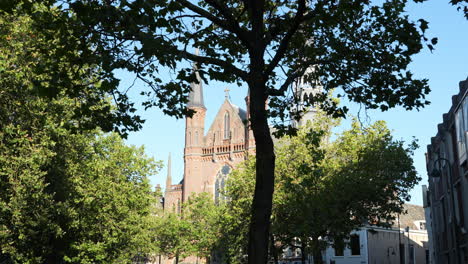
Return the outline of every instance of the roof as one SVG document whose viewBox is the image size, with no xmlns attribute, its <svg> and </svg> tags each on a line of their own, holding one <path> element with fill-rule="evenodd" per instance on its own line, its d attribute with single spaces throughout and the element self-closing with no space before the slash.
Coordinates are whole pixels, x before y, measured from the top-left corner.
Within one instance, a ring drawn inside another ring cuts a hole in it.
<svg viewBox="0 0 468 264">
<path fill-rule="evenodd" d="M 188 100 L 187 107 L 198 107 L 205 108 L 204 104 L 203 93 L 202 80 L 199 74 L 196 64 L 194 64 L 193 69 L 193 71 L 195 71 L 196 78 L 198 83 L 194 82 L 193 81 L 190 85 L 191 89 Z"/>
<path fill-rule="evenodd" d="M 244 121 L 247 120 L 247 112 L 243 109 L 238 106 L 233 104 L 228 100 L 228 101 L 235 110 L 241 119 L 242 120 Z"/>
<path fill-rule="evenodd" d="M 400 222 L 400 226 L 403 230 L 406 226 L 413 230 L 420 230 L 419 221 L 425 221 L 425 215 L 423 206 L 410 204 L 404 204 L 403 206 L 404 210 L 402 214 L 398 215 L 393 224 L 393 228 L 398 228 L 398 218 Z"/>
<path fill-rule="evenodd" d="M 427 155 L 431 155 L 433 146 L 435 149 L 439 142 L 442 137 L 444 131 L 452 124 L 454 120 L 455 112 L 458 108 L 460 104 L 467 95 L 468 91 L 468 79 L 459 82 L 459 93 L 452 96 L 452 105 L 448 112 L 442 115 L 442 122 L 437 125 L 438 131 L 436 136 L 431 138 L 431 143 L 427 147 Z"/>
</svg>

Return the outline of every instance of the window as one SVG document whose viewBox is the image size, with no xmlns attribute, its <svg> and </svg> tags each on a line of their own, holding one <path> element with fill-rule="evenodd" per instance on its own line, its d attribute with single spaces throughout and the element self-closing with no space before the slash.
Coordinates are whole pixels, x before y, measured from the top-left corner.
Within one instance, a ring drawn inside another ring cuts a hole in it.
<svg viewBox="0 0 468 264">
<path fill-rule="evenodd" d="M 191 143 L 191 132 L 188 133 L 187 141 L 187 145 L 190 145 Z"/>
<path fill-rule="evenodd" d="M 181 212 L 181 206 L 180 199 L 177 199 L 177 213 L 180 214 Z"/>
<path fill-rule="evenodd" d="M 195 132 L 194 144 L 197 145 L 198 145 L 198 131 Z"/>
<path fill-rule="evenodd" d="M 461 185 L 459 182 L 456 186 L 457 201 L 458 209 L 458 222 L 459 226 L 464 227 L 464 216 L 463 199 Z"/>
<path fill-rule="evenodd" d="M 343 240 L 338 240 L 334 242 L 334 246 L 335 256 L 344 256 L 344 244 Z"/>
<path fill-rule="evenodd" d="M 308 94 L 306 93 L 304 93 L 303 100 L 303 104 L 307 104 L 309 100 Z"/>
<path fill-rule="evenodd" d="M 218 173 L 216 177 L 215 186 L 215 203 L 218 204 L 221 200 L 225 200 L 225 196 L 223 194 L 223 189 L 225 188 L 225 184 L 227 179 L 227 177 L 231 170 L 231 169 L 228 164 L 224 165 Z"/>
<path fill-rule="evenodd" d="M 310 105 L 314 106 L 314 97 L 312 92 L 310 95 L 309 93 L 309 101 Z"/>
<path fill-rule="evenodd" d="M 419 224 L 419 230 L 426 230 L 426 222 L 422 221 L 420 221 Z"/>
<path fill-rule="evenodd" d="M 224 116 L 224 139 L 229 139 L 230 137 L 230 119 L 229 114 L 227 111 Z"/>
<path fill-rule="evenodd" d="M 350 238 L 350 243 L 351 255 L 360 255 L 360 238 L 358 234 L 352 234 Z"/>
<path fill-rule="evenodd" d="M 464 119 L 463 118 L 464 122 L 463 120 L 464 126 L 464 132 L 468 131 L 468 121 L 467 123 L 468 115 L 468 98 L 467 96 L 464 100 L 463 105 L 463 113 Z"/>
<path fill-rule="evenodd" d="M 455 115 L 455 125 L 457 133 L 457 142 L 459 158 L 459 162 L 462 163 L 466 160 L 466 148 L 465 133 L 466 129 L 465 128 L 468 124 L 464 124 L 468 122 L 464 122 L 463 110 L 466 103 L 466 99 L 463 107 L 459 108 L 457 111 Z"/>
</svg>

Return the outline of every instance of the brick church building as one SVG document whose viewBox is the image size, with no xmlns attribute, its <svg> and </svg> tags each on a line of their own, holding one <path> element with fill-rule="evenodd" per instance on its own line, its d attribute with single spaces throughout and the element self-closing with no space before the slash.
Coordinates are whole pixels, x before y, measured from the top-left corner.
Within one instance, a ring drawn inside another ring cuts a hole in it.
<svg viewBox="0 0 468 264">
<path fill-rule="evenodd" d="M 191 84 L 192 91 L 189 95 L 189 100 L 187 107 L 194 110 L 195 114 L 191 117 L 186 117 L 184 159 L 184 173 L 182 181 L 177 184 L 172 184 L 171 165 L 170 157 L 168 163 L 168 173 L 167 177 L 164 204 L 164 208 L 179 211 L 182 203 L 193 193 L 207 192 L 212 193 L 214 198 L 217 199 L 219 195 L 219 190 L 223 188 L 228 174 L 238 164 L 244 160 L 249 153 L 253 153 L 255 149 L 255 143 L 252 131 L 249 129 L 248 118 L 249 112 L 240 108 L 232 103 L 227 95 L 214 120 L 209 128 L 205 130 L 205 115 L 207 110 L 204 104 L 202 80 L 197 73 L 198 84 L 194 83 Z M 246 100 L 248 106 L 248 98 Z"/>
<path fill-rule="evenodd" d="M 227 94 L 214 120 L 207 130 L 205 127 L 205 115 L 207 110 L 204 104 L 202 80 L 196 73 L 198 84 L 192 82 L 187 107 L 195 111 L 195 115 L 186 118 L 184 158 L 184 172 L 183 179 L 177 184 L 172 184 L 171 161 L 169 156 L 164 203 L 164 208 L 180 212 L 181 205 L 191 194 L 205 192 L 213 194 L 215 201 L 219 196 L 219 191 L 223 188 L 229 172 L 241 162 L 246 159 L 247 155 L 255 153 L 255 140 L 248 121 L 249 111 L 249 97 L 245 97 L 247 111 L 231 103 Z M 299 78 L 294 87 L 295 92 L 302 102 L 307 101 L 311 94 L 318 92 L 317 88 L 307 85 Z M 313 111 L 308 111 L 296 125 L 299 126 L 304 122 L 313 118 Z"/>
</svg>

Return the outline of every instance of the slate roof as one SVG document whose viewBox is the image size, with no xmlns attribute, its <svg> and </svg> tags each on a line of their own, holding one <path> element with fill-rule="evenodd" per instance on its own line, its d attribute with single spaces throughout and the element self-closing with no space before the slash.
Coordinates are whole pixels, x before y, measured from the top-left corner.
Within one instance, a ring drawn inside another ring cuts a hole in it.
<svg viewBox="0 0 468 264">
<path fill-rule="evenodd" d="M 403 228 L 408 227 L 413 230 L 417 230 L 421 229 L 417 225 L 418 221 L 425 221 L 425 215 L 423 206 L 416 205 L 410 204 L 404 204 L 404 211 L 405 213 L 399 215 L 400 224 L 400 228 L 405 229 Z M 398 228 L 398 218 L 396 218 L 393 224 L 393 228 Z"/>
</svg>

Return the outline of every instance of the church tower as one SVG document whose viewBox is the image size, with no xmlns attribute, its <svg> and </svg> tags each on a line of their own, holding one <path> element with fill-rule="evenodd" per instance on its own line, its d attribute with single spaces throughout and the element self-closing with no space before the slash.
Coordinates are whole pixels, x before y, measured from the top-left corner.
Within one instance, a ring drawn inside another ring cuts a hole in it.
<svg viewBox="0 0 468 264">
<path fill-rule="evenodd" d="M 195 63 L 193 70 L 195 71 L 196 77 L 198 83 L 191 83 L 191 91 L 189 95 L 189 101 L 187 105 L 188 108 L 195 111 L 192 117 L 186 117 L 185 139 L 184 158 L 184 171 L 183 194 L 183 201 L 186 201 L 188 197 L 191 193 L 199 193 L 202 185 L 202 172 L 201 167 L 202 151 L 204 143 L 204 131 L 206 108 L 204 104 L 203 93 L 202 80 L 200 77 L 196 64 Z"/>
<path fill-rule="evenodd" d="M 295 95 L 298 99 L 298 110 L 304 111 L 302 117 L 299 121 L 294 121 L 294 126 L 299 127 L 305 125 L 309 121 L 313 121 L 316 111 L 315 107 L 313 104 L 313 97 L 317 94 L 322 93 L 322 88 L 316 83 L 312 83 L 304 81 L 304 77 L 299 77 L 293 84 L 293 88 Z M 305 72 L 307 74 L 314 70 L 313 66 Z"/>
<path fill-rule="evenodd" d="M 167 170 L 166 187 L 166 191 L 168 191 L 172 185 L 172 181 L 171 164 L 171 153 L 169 153 L 168 159 Z"/>
</svg>

